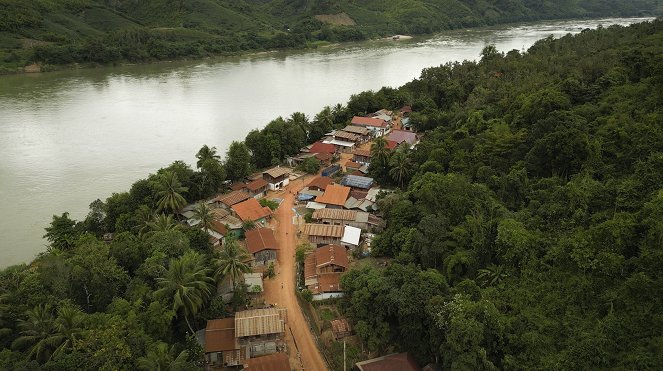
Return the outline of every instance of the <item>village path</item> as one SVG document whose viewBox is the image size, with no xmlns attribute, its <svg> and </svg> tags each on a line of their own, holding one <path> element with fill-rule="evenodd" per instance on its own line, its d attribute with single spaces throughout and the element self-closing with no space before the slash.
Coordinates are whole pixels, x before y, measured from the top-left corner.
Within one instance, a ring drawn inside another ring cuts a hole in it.
<svg viewBox="0 0 663 371">
<path fill-rule="evenodd" d="M 277 223 L 276 234 L 280 249 L 278 253 L 279 273 L 274 279 L 265 280 L 265 298 L 268 302 L 287 309 L 288 322 L 286 332 L 286 339 L 290 348 L 291 364 L 299 364 L 296 360 L 299 351 L 302 369 L 308 371 L 322 371 L 329 370 L 316 344 L 315 339 L 303 314 L 296 297 L 295 266 L 295 252 L 297 244 L 297 228 L 293 223 L 294 212 L 293 211 L 295 195 L 310 178 L 306 177 L 292 182 L 285 191 L 274 196 L 284 198 L 276 212 L 276 219 Z"/>
</svg>

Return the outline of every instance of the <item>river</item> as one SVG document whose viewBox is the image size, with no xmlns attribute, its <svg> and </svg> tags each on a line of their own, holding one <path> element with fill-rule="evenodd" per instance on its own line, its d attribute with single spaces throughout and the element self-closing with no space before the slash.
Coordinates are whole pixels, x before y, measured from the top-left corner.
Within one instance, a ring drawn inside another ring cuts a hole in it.
<svg viewBox="0 0 663 371">
<path fill-rule="evenodd" d="M 264 126 L 272 119 L 299 111 L 312 116 L 325 106 L 346 103 L 351 94 L 387 86 L 397 87 L 419 76 L 422 69 L 452 61 L 477 59 L 484 45 L 493 44 L 501 51 L 526 50 L 537 40 L 551 35 L 558 37 L 584 29 L 615 24 L 626 25 L 650 18 L 615 18 L 595 20 L 553 21 L 444 32 L 432 37 L 396 41 L 388 40 L 348 44 L 309 51 L 268 53 L 229 58 L 78 70 L 0 77 L 0 206 L 0 267 L 29 261 L 47 246 L 42 236 L 53 215 L 68 211 L 73 218 L 85 218 L 89 203 L 98 198 L 103 200 L 112 193 L 127 190 L 133 182 L 178 159 L 194 165 L 194 155 L 203 144 L 216 146 L 223 154 L 232 140 L 242 140 L 250 130 Z"/>
</svg>

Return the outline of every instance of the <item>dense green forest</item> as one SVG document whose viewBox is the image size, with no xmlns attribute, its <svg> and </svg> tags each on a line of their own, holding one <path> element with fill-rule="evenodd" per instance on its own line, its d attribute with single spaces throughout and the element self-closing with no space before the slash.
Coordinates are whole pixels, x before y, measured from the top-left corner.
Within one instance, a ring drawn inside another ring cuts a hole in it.
<svg viewBox="0 0 663 371">
<path fill-rule="evenodd" d="M 388 227 L 374 241 L 372 255 L 392 258 L 386 268 L 362 264 L 341 279 L 348 296 L 339 302 L 342 312 L 350 318 L 366 352 L 410 351 L 422 364 L 437 361 L 451 369 L 663 369 L 663 47 L 663 20 L 626 27 L 613 27 L 537 42 L 526 54 L 514 50 L 503 55 L 490 46 L 484 49 L 479 62 L 455 63 L 424 70 L 419 78 L 398 89 L 389 88 L 353 95 L 346 106 L 327 107 L 311 119 L 300 113 L 277 119 L 230 146 L 223 159 L 214 147 L 202 146 L 194 169 L 180 160 L 134 183 L 130 189 L 93 202 L 85 220 L 73 221 L 67 213 L 55 216 L 45 232 L 50 247 L 31 263 L 9 267 L 0 272 L 0 369 L 12 370 L 191 369 L 199 365 L 201 350 L 188 334 L 203 327 L 206 319 L 222 317 L 247 303 L 246 293 L 239 289 L 228 306 L 213 294 L 216 280 L 241 273 L 241 251 L 231 242 L 220 252 L 212 250 L 206 232 L 176 223 L 174 209 L 216 193 L 227 179 L 241 179 L 255 169 L 277 163 L 334 127 L 343 127 L 353 115 L 412 104 L 412 121 L 425 138 L 413 149 L 402 147 L 387 152 L 382 141 L 376 140 L 370 172 L 383 185 L 397 190 L 378 201 Z M 210 211 L 200 205 L 194 210 L 205 227 Z M 103 242 L 104 233 L 115 233 L 112 242 Z"/>
<path fill-rule="evenodd" d="M 626 27 L 611 27 L 554 40 L 540 40 L 524 55 L 515 50 L 504 54 L 485 47 L 480 61 L 449 64 L 424 70 L 420 78 L 397 90 L 363 94 L 365 103 L 375 108 L 404 97 L 413 103 L 412 121 L 425 136 L 416 149 L 401 148 L 371 163 L 373 174 L 383 182 L 404 183 L 401 190 L 383 198 L 379 204 L 388 226 L 373 244 L 373 255 L 395 258 L 387 268 L 362 267 L 342 276 L 342 285 L 349 295 L 341 302 L 368 351 L 409 351 L 423 364 L 436 360 L 449 370 L 507 369 L 512 370 L 552 369 L 569 370 L 611 369 L 628 370 L 663 369 L 663 20 Z M 374 154 L 383 153 L 376 143 Z"/>
<path fill-rule="evenodd" d="M 657 15 L 663 13 L 663 7 L 658 0 L 424 0 L 397 1 L 393 0 L 332 1 L 328 0 L 155 0 L 147 1 L 125 0 L 0 0 L 0 73 L 13 73 L 30 63 L 39 63 L 45 71 L 55 65 L 136 62 L 216 55 L 268 49 L 315 46 L 323 43 L 358 40 L 396 34 L 424 34 L 449 29 L 529 20 L 610 16 Z"/>
</svg>

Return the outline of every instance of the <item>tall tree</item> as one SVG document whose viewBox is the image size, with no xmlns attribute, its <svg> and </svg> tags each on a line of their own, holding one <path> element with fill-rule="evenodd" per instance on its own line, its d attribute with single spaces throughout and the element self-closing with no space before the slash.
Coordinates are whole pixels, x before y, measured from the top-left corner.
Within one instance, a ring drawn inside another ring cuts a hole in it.
<svg viewBox="0 0 663 371">
<path fill-rule="evenodd" d="M 52 356 L 56 356 L 72 348 L 76 340 L 80 339 L 83 329 L 83 313 L 78 309 L 72 306 L 63 306 L 58 309 L 58 316 L 55 322 L 55 333 L 52 338 L 52 343 L 56 348 Z"/>
<path fill-rule="evenodd" d="M 53 215 L 53 219 L 49 227 L 45 227 L 46 233 L 43 237 L 47 239 L 50 243 L 50 247 L 62 250 L 66 250 L 72 248 L 76 239 L 77 239 L 80 233 L 76 227 L 77 224 L 75 220 L 70 219 L 68 211 L 59 216 Z"/>
<path fill-rule="evenodd" d="M 194 218 L 199 220 L 200 222 L 199 226 L 206 232 L 212 227 L 212 223 L 214 219 L 214 214 L 213 216 L 212 210 L 207 203 L 203 202 L 199 202 L 193 210 Z"/>
<path fill-rule="evenodd" d="M 240 180 L 249 175 L 251 158 L 251 155 L 246 145 L 242 142 L 233 141 L 229 147 L 226 157 L 226 169 L 228 178 L 234 181 Z"/>
<path fill-rule="evenodd" d="M 172 215 L 168 214 L 155 214 L 150 221 L 146 222 L 146 226 L 150 228 L 152 231 L 159 232 L 167 231 L 175 229 L 177 225 L 173 219 Z"/>
<path fill-rule="evenodd" d="M 27 351 L 27 358 L 36 360 L 41 363 L 46 362 L 52 355 L 54 348 L 52 338 L 56 331 L 53 315 L 53 307 L 49 304 L 41 304 L 26 312 L 27 319 L 19 321 L 18 327 L 20 331 L 19 337 L 14 340 L 12 344 L 13 349 L 23 350 Z"/>
<path fill-rule="evenodd" d="M 148 371 L 176 371 L 196 368 L 188 362 L 189 353 L 186 349 L 178 353 L 174 345 L 169 348 L 167 343 L 159 342 L 153 348 L 148 351 L 146 356 L 138 358 L 137 363 L 138 369 Z"/>
<path fill-rule="evenodd" d="M 217 259 L 217 266 L 216 277 L 223 277 L 229 274 L 233 288 L 243 273 L 247 273 L 251 271 L 251 267 L 244 262 L 250 259 L 249 253 L 232 238 L 228 238 L 225 243 Z"/>
<path fill-rule="evenodd" d="M 195 157 L 198 159 L 196 165 L 199 170 L 205 162 L 209 160 L 216 161 L 220 161 L 220 157 L 217 153 L 216 147 L 208 147 L 207 145 L 203 145 L 197 153 Z"/>
<path fill-rule="evenodd" d="M 389 173 L 392 178 L 396 181 L 401 188 L 403 187 L 405 183 L 409 178 L 414 171 L 413 167 L 413 163 L 410 158 L 406 150 L 399 148 L 391 157 L 389 161 L 390 168 Z"/>
<path fill-rule="evenodd" d="M 175 173 L 170 171 L 166 171 L 159 176 L 157 184 L 158 192 L 157 194 L 159 198 L 157 205 L 159 211 L 169 210 L 175 212 L 179 210 L 186 205 L 186 199 L 181 195 L 189 190 L 187 187 L 182 186 Z"/>
<path fill-rule="evenodd" d="M 199 312 L 206 300 L 213 294 L 214 286 L 214 280 L 209 274 L 213 272 L 206 264 L 202 255 L 193 251 L 189 251 L 179 258 L 171 260 L 168 268 L 163 268 L 164 273 L 161 277 L 157 278 L 159 289 L 154 293 L 159 297 L 165 297 L 172 300 L 172 310 L 183 317 L 191 333 L 195 333 L 189 319 Z"/>
</svg>

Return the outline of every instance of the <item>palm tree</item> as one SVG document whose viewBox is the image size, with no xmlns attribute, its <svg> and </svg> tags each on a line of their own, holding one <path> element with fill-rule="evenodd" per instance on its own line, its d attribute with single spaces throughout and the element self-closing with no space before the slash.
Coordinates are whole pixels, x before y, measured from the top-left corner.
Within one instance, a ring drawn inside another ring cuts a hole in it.
<svg viewBox="0 0 663 371">
<path fill-rule="evenodd" d="M 192 334 L 195 333 L 189 321 L 189 317 L 197 314 L 207 299 L 212 295 L 214 287 L 214 279 L 209 275 L 213 270 L 206 266 L 202 255 L 194 251 L 189 251 L 179 258 L 171 260 L 167 271 L 164 266 L 164 276 L 157 278 L 157 282 L 160 287 L 155 294 L 162 297 L 170 297 L 173 301 L 172 310 L 183 315 L 188 327 Z"/>
<path fill-rule="evenodd" d="M 176 212 L 186 205 L 186 201 L 182 194 L 188 191 L 187 187 L 182 186 L 175 173 L 171 171 L 166 171 L 158 177 L 158 181 L 156 185 L 158 190 L 157 195 L 159 199 L 157 203 L 158 210 L 162 211 L 167 209 Z"/>
<path fill-rule="evenodd" d="M 190 369 L 191 365 L 187 362 L 188 354 L 189 356 L 187 349 L 177 353 L 174 345 L 169 349 L 167 343 L 159 342 L 154 348 L 148 351 L 146 356 L 138 358 L 137 363 L 138 369 L 142 370 L 151 371 L 181 370 Z"/>
<path fill-rule="evenodd" d="M 492 264 L 486 268 L 480 269 L 478 271 L 477 279 L 482 282 L 482 286 L 490 286 L 499 285 L 503 280 L 509 276 L 505 271 L 503 265 L 496 265 Z"/>
<path fill-rule="evenodd" d="M 406 179 L 411 175 L 413 165 L 406 151 L 402 149 L 398 149 L 392 156 L 389 162 L 390 168 L 389 174 L 399 185 L 402 189 Z"/>
<path fill-rule="evenodd" d="M 377 161 L 384 164 L 389 156 L 389 151 L 387 140 L 383 137 L 377 137 L 373 142 L 370 149 L 371 155 L 371 161 Z"/>
<path fill-rule="evenodd" d="M 251 272 L 250 266 L 243 262 L 251 259 L 249 253 L 232 238 L 227 238 L 223 248 L 220 253 L 217 259 L 217 269 L 215 274 L 217 278 L 229 275 L 231 279 L 231 283 L 233 288 L 243 273 L 247 273 Z"/>
<path fill-rule="evenodd" d="M 199 202 L 193 210 L 194 218 L 200 220 L 200 225 L 204 230 L 207 233 L 209 229 L 213 226 L 214 215 L 212 212 L 212 210 L 207 203 L 203 202 Z"/>
<path fill-rule="evenodd" d="M 208 147 L 207 145 L 203 145 L 196 155 L 196 157 L 198 160 L 196 164 L 197 168 L 199 169 L 202 167 L 203 163 L 209 160 L 220 161 L 220 155 L 218 155 L 216 147 Z"/>
<path fill-rule="evenodd" d="M 145 224 L 153 231 L 159 232 L 172 230 L 176 228 L 177 225 L 173 219 L 172 215 L 168 214 L 169 215 L 163 214 L 157 214 L 153 216 L 152 220 Z"/>
<path fill-rule="evenodd" d="M 454 279 L 461 277 L 467 272 L 474 263 L 474 258 L 471 252 L 464 250 L 462 250 L 448 256 L 444 260 L 445 269 L 448 281 L 454 281 Z"/>
<path fill-rule="evenodd" d="M 82 312 L 76 308 L 69 306 L 58 308 L 58 316 L 55 322 L 55 328 L 56 332 L 51 339 L 51 343 L 54 345 L 59 344 L 53 353 L 54 356 L 63 352 L 68 349 L 73 347 L 73 342 L 81 337 L 83 317 Z"/>
<path fill-rule="evenodd" d="M 44 363 L 51 357 L 53 348 L 53 342 L 52 338 L 56 331 L 53 315 L 52 306 L 48 304 L 40 305 L 26 312 L 28 318 L 25 320 L 20 320 L 18 326 L 21 331 L 19 332 L 20 336 L 12 342 L 12 348 L 16 350 L 27 350 L 29 359 L 36 359 L 39 363 Z"/>
</svg>

